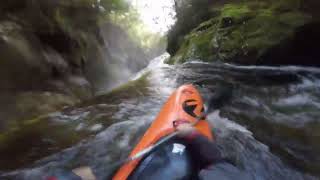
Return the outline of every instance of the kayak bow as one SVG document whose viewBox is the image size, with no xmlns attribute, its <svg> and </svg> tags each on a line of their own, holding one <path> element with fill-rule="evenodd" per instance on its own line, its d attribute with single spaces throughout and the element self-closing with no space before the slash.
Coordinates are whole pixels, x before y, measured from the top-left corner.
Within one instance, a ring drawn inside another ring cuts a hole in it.
<svg viewBox="0 0 320 180">
<path fill-rule="evenodd" d="M 163 138 L 167 136 L 175 131 L 174 125 L 175 121 L 181 121 L 179 120 L 187 121 L 191 123 L 194 123 L 198 121 L 198 117 L 202 116 L 204 110 L 204 106 L 203 101 L 199 93 L 193 85 L 183 85 L 176 90 L 169 98 L 154 121 L 136 146 L 132 151 L 128 157 L 133 157 L 142 152 Z M 140 159 L 136 159 L 126 163 L 119 169 L 113 178 L 113 180 L 126 180 L 139 164 L 141 157 Z M 213 136 L 209 125 L 207 121 L 203 117 L 195 126 L 198 131 L 205 136 L 212 140 L 213 140 Z"/>
</svg>

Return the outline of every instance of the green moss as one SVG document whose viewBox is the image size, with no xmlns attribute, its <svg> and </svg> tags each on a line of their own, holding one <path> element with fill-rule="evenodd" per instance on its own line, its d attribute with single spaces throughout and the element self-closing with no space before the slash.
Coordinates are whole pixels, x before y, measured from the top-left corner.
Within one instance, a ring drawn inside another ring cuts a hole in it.
<svg viewBox="0 0 320 180">
<path fill-rule="evenodd" d="M 302 6 L 303 0 L 280 0 L 273 2 L 271 5 L 271 9 L 277 12 L 284 12 L 295 11 L 299 10 Z"/>
<path fill-rule="evenodd" d="M 84 102 L 78 105 L 79 106 L 81 107 L 90 105 L 94 104 L 98 104 L 102 103 L 111 104 L 134 98 L 141 96 L 145 96 L 150 91 L 148 90 L 149 84 L 148 77 L 150 73 L 147 73 L 138 79 L 130 81 L 125 84 L 120 86 L 105 94 L 97 96 L 94 98 L 90 100 Z"/>
<path fill-rule="evenodd" d="M 143 95 L 147 92 L 148 82 L 147 78 L 149 74 L 150 73 L 146 73 L 145 75 L 136 80 L 130 81 L 127 83 L 119 87 L 114 89 L 110 92 L 104 95 L 106 97 L 122 96 L 126 96 L 129 95 L 130 97 L 134 97 L 137 95 Z"/>
<path fill-rule="evenodd" d="M 247 5 L 227 4 L 221 9 L 221 13 L 220 18 L 227 18 L 225 17 L 233 18 L 233 20 L 240 21 L 241 21 L 245 18 L 246 18 L 251 15 L 252 15 L 253 11 L 249 9 L 249 7 Z"/>
<path fill-rule="evenodd" d="M 305 15 L 300 12 L 296 11 L 297 12 L 291 12 L 283 13 L 279 18 L 279 23 L 282 23 L 289 26 L 296 27 L 301 26 L 305 24 L 307 19 L 309 19 L 311 18 Z"/>
<path fill-rule="evenodd" d="M 292 37 L 296 28 L 305 24 L 309 21 L 310 17 L 296 9 L 298 5 L 297 5 L 296 1 L 292 0 L 293 5 L 288 7 L 288 11 L 278 10 L 289 2 L 280 1 L 275 4 L 263 2 L 254 2 L 243 4 L 227 4 L 221 7 L 216 7 L 215 10 L 220 12 L 218 16 L 214 17 L 210 20 L 203 23 L 186 36 L 178 52 L 168 62 L 172 64 L 185 62 L 191 59 L 200 59 L 204 61 L 208 61 L 219 60 L 231 62 L 237 60 L 242 59 L 251 64 L 257 63 L 262 55 L 266 53 L 269 49 L 279 44 L 284 40 Z"/>
<path fill-rule="evenodd" d="M 212 37 L 217 29 L 214 24 L 217 22 L 217 19 L 212 19 L 203 23 L 191 33 L 189 35 L 185 37 L 185 39 L 176 55 L 169 59 L 166 63 L 171 64 L 172 64 L 179 63 L 177 64 L 183 63 L 189 60 L 190 59 L 211 59 L 212 57 L 212 48 L 211 46 L 212 42 Z"/>
<path fill-rule="evenodd" d="M 176 59 L 181 57 L 178 57 L 178 55 L 171 57 L 164 61 L 164 63 L 171 65 L 172 65 L 176 62 L 178 62 Z"/>
<path fill-rule="evenodd" d="M 38 121 L 40 121 L 44 118 L 40 116 L 40 117 L 35 118 L 30 120 L 23 121 L 23 125 L 30 126 L 28 125 L 32 125 L 38 123 L 40 122 Z"/>
<path fill-rule="evenodd" d="M 19 113 L 17 116 L 18 119 L 31 119 L 35 121 L 39 116 L 48 114 L 49 113 L 54 112 L 61 109 L 66 106 L 71 106 L 79 102 L 79 99 L 74 98 L 63 94 L 47 92 L 24 92 L 26 93 L 21 93 L 17 95 L 16 94 L 15 100 L 16 104 L 15 107 Z"/>
<path fill-rule="evenodd" d="M 71 124 L 62 124 L 64 123 L 56 124 L 50 122 L 50 118 L 47 116 L 43 116 L 29 120 L 22 120 L 18 122 L 12 122 L 7 130 L 0 133 L 0 158 L 2 163 L 0 165 L 0 169 L 5 170 L 14 169 L 20 167 L 24 165 L 30 165 L 34 161 L 68 147 L 78 142 L 89 135 L 89 132 L 79 131 L 75 131 L 75 125 Z M 11 160 L 14 156 L 15 161 Z"/>
<path fill-rule="evenodd" d="M 0 144 L 4 142 L 5 140 L 5 135 L 4 134 L 0 134 Z"/>
</svg>

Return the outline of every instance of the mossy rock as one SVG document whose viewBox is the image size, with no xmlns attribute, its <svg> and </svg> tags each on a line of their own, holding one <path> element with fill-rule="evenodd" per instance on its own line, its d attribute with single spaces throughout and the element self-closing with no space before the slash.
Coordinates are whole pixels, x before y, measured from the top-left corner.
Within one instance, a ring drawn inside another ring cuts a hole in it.
<svg viewBox="0 0 320 180">
<path fill-rule="evenodd" d="M 146 73 L 139 78 L 140 79 L 132 80 L 116 88 L 111 91 L 101 95 L 97 96 L 94 98 L 90 100 L 84 102 L 79 105 L 80 107 L 87 106 L 94 104 L 99 104 L 103 103 L 107 104 L 109 103 L 111 104 L 123 101 L 124 100 L 130 100 L 130 99 L 138 97 L 147 95 L 149 92 L 149 82 L 148 77 L 150 73 Z"/>
<path fill-rule="evenodd" d="M 0 168 L 2 170 L 10 170 L 23 167 L 22 166 L 30 165 L 36 160 L 57 152 L 62 149 L 69 147 L 74 144 L 80 141 L 84 138 L 88 136 L 88 132 L 83 132 L 75 131 L 73 126 L 69 124 L 62 124 L 56 123 L 51 122 L 49 116 L 41 116 L 28 120 L 22 120 L 10 123 L 10 127 L 5 131 L 1 131 L 0 136 L 0 157 L 1 161 Z"/>
<path fill-rule="evenodd" d="M 167 63 L 172 64 L 177 64 L 192 60 L 212 61 L 235 62 L 243 64 L 259 64 L 263 56 L 271 49 L 289 39 L 292 39 L 296 30 L 311 21 L 311 17 L 298 10 L 297 5 L 293 5 L 285 10 L 281 7 L 286 6 L 281 2 L 273 4 L 268 4 L 264 2 L 240 3 L 225 4 L 221 7 L 214 7 L 214 10 L 219 12 L 219 15 L 201 24 L 185 37 L 183 42 L 179 50 Z"/>
<path fill-rule="evenodd" d="M 10 21 L 4 21 L 0 23 L 0 52 L 2 56 L 0 63 L 0 77 L 1 89 L 10 89 L 21 88 L 29 86 L 35 86 L 35 84 L 39 84 L 49 77 L 51 72 L 50 68 L 47 65 L 47 63 L 42 53 L 42 49 L 39 41 L 35 40 L 36 39 L 34 35 L 30 33 L 25 32 L 22 26 Z"/>
<path fill-rule="evenodd" d="M 16 98 L 16 107 L 20 113 L 24 118 L 30 118 L 54 112 L 61 109 L 65 106 L 70 106 L 74 105 L 79 102 L 79 99 L 75 98 L 62 94 L 55 93 L 49 92 L 28 92 L 26 93 L 22 93 L 17 95 Z"/>
</svg>

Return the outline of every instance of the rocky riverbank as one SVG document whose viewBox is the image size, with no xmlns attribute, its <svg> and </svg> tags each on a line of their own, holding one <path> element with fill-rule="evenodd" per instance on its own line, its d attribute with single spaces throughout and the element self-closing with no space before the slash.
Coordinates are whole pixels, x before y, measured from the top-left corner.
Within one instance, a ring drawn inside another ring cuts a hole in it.
<svg viewBox="0 0 320 180">
<path fill-rule="evenodd" d="M 69 0 L 48 1 L 38 0 L 31 1 L 27 0 L 11 0 L 0 3 L 0 52 L 2 56 L 0 70 L 0 104 L 3 108 L 0 112 L 1 121 L 0 129 L 7 129 L 7 125 L 21 119 L 29 119 L 58 110 L 66 106 L 70 106 L 92 97 L 95 93 L 119 82 L 114 77 L 116 73 L 129 75 L 140 70 L 148 64 L 148 57 L 142 48 L 126 34 L 126 30 L 111 21 L 108 15 L 112 12 L 127 12 L 129 7 L 125 2 L 105 0 L 101 1 L 87 0 L 76 2 Z M 126 72 L 125 67 L 132 63 L 135 67 L 130 67 L 130 72 Z M 135 62 L 135 58 L 140 60 Z"/>
<path fill-rule="evenodd" d="M 196 59 L 209 62 L 218 61 L 241 64 L 254 65 L 303 65 L 320 66 L 317 42 L 320 40 L 320 34 L 318 33 L 320 29 L 319 14 L 316 10 L 320 5 L 318 1 L 283 0 L 275 1 L 268 0 L 260 1 L 214 1 L 202 0 L 198 1 L 190 0 L 188 1 L 177 1 L 176 5 L 177 13 L 177 22 L 169 33 L 168 37 L 169 41 L 167 50 L 173 57 L 167 62 L 170 64 L 177 64 Z"/>
</svg>

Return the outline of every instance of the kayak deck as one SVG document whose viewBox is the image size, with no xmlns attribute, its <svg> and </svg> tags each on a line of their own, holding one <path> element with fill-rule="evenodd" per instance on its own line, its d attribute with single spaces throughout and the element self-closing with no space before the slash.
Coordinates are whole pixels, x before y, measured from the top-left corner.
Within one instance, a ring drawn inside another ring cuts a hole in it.
<svg viewBox="0 0 320 180">
<path fill-rule="evenodd" d="M 183 85 L 176 90 L 169 98 L 162 108 L 156 119 L 154 121 L 136 146 L 132 151 L 129 156 L 131 157 L 158 141 L 162 138 L 170 134 L 175 131 L 174 125 L 173 125 L 175 121 L 180 120 L 187 121 L 191 123 L 198 121 L 197 118 L 201 116 L 204 110 L 204 106 L 203 101 L 199 93 L 193 85 Z M 122 166 L 118 171 L 113 178 L 115 180 L 126 180 L 138 165 L 141 159 L 137 159 L 127 163 Z M 207 121 L 204 119 L 198 122 L 195 126 L 200 133 L 212 140 L 213 140 L 213 136 L 209 125 Z"/>
</svg>

